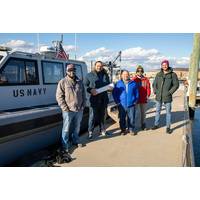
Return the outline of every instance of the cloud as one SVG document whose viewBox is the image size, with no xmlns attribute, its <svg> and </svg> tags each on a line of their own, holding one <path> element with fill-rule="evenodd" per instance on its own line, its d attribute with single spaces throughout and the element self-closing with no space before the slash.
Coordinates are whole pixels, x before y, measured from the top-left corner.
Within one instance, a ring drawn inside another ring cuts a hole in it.
<svg viewBox="0 0 200 200">
<path fill-rule="evenodd" d="M 122 62 L 120 63 L 122 67 L 123 68 L 130 69 L 128 70 L 134 71 L 136 66 L 139 64 L 144 66 L 145 70 L 151 71 L 149 70 L 153 69 L 157 69 L 160 68 L 160 64 L 162 60 L 167 59 L 169 60 L 171 66 L 176 67 L 188 67 L 189 63 L 189 57 L 182 57 L 178 58 L 170 56 L 163 55 L 158 49 L 150 48 L 152 49 L 147 49 L 140 47 L 131 47 L 133 48 L 124 49 L 122 52 Z M 81 56 L 79 59 L 84 61 L 88 64 L 90 65 L 91 61 L 98 60 L 100 60 L 104 62 L 113 60 L 116 56 L 117 56 L 118 52 L 104 47 L 100 47 L 100 48 L 95 49 L 88 52 Z"/>
<path fill-rule="evenodd" d="M 5 46 L 12 48 L 14 50 L 29 52 L 35 52 L 36 48 L 35 50 L 35 46 L 34 43 L 29 42 L 22 40 L 11 40 L 9 41 L 0 45 Z"/>
<path fill-rule="evenodd" d="M 146 49 L 139 47 L 134 47 L 136 48 L 131 48 L 123 50 L 122 53 L 123 60 L 136 60 L 134 59 L 141 60 L 139 59 L 143 60 L 143 59 L 145 60 L 152 56 L 155 56 L 160 54 L 158 50 L 156 49 Z"/>
<path fill-rule="evenodd" d="M 73 45 L 63 45 L 64 50 L 67 52 L 72 52 L 76 50 L 77 49 L 79 48 L 77 47 L 76 47 Z"/>
<path fill-rule="evenodd" d="M 160 68 L 160 64 L 162 60 L 166 59 L 169 60 L 171 66 L 174 67 L 188 67 L 189 65 L 189 57 L 173 57 L 169 55 L 165 55 L 161 53 L 158 49 L 152 48 L 146 49 L 148 48 L 136 47 L 132 47 L 122 50 L 122 62 L 117 64 L 119 64 L 124 68 L 131 70 L 131 71 L 136 69 L 134 68 L 139 64 L 143 65 L 145 69 L 146 70 L 150 71 L 152 69 L 156 69 Z M 106 48 L 107 47 L 100 47 L 87 52 L 85 54 L 79 57 L 79 60 L 83 60 L 84 61 L 90 66 L 92 61 L 100 60 L 104 62 L 112 61 L 118 54 L 118 51 Z M 22 40 L 11 40 L 7 42 L 0 45 L 5 46 L 11 47 L 14 50 L 22 51 L 26 52 L 35 53 L 37 50 L 36 44 Z M 75 46 L 73 45 L 64 45 L 63 47 L 67 53 L 74 53 L 75 51 Z"/>
<path fill-rule="evenodd" d="M 99 47 L 101 48 L 98 48 L 94 50 L 90 51 L 86 53 L 78 59 L 87 61 L 96 60 L 109 61 L 109 59 L 112 59 L 113 55 L 115 52 L 111 50 L 104 47 Z"/>
<path fill-rule="evenodd" d="M 189 66 L 190 58 L 188 57 L 182 57 L 176 60 L 176 64 L 180 66 Z"/>
<path fill-rule="evenodd" d="M 11 40 L 5 43 L 1 44 L 1 46 L 6 46 L 12 48 L 14 50 L 21 51 L 25 52 L 34 53 L 38 50 L 34 43 L 29 42 L 22 40 Z M 63 45 L 64 50 L 67 52 L 71 52 L 75 51 L 75 46 L 73 45 Z M 50 45 L 44 44 L 40 44 L 40 48 L 42 46 L 48 46 Z"/>
</svg>

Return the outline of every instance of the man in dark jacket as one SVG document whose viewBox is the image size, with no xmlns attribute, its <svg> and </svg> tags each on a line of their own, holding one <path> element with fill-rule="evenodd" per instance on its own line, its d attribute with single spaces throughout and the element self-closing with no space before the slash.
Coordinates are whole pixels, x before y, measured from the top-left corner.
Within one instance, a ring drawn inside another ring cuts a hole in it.
<svg viewBox="0 0 200 200">
<path fill-rule="evenodd" d="M 156 96 L 156 113 L 154 126 L 152 129 L 154 130 L 158 128 L 160 118 L 160 114 L 163 102 L 166 108 L 166 122 L 167 126 L 166 131 L 168 134 L 172 133 L 172 130 L 170 129 L 171 123 L 171 108 L 172 96 L 174 92 L 178 89 L 179 85 L 179 82 L 176 73 L 174 72 L 173 71 L 171 67 L 169 67 L 169 62 L 168 60 L 164 60 L 161 64 L 161 70 L 156 76 L 153 85 L 153 89 L 154 93 Z"/>
<path fill-rule="evenodd" d="M 94 70 L 87 74 L 84 82 L 86 90 L 90 95 L 90 100 L 89 98 L 90 103 L 89 114 L 89 120 L 88 125 L 89 139 L 92 139 L 95 126 L 95 121 L 99 126 L 101 135 L 110 135 L 106 132 L 105 125 L 105 115 L 107 107 L 107 105 L 109 101 L 107 91 L 101 93 L 97 93 L 97 89 L 105 86 L 109 84 L 110 84 L 109 76 L 103 67 L 103 63 L 100 61 L 96 61 L 98 62 L 95 62 Z"/>
</svg>

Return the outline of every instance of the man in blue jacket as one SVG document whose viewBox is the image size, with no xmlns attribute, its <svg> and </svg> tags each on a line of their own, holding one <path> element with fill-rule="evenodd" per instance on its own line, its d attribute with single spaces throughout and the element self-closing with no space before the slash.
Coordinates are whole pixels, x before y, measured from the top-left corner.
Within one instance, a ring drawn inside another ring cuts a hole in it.
<svg viewBox="0 0 200 200">
<path fill-rule="evenodd" d="M 135 126 L 135 106 L 139 97 L 139 93 L 136 81 L 130 80 L 130 76 L 128 71 L 127 70 L 123 70 L 121 73 L 121 80 L 118 81 L 115 86 L 113 90 L 113 97 L 116 104 L 118 104 L 120 124 L 121 134 L 124 135 L 128 132 L 130 132 L 131 135 L 136 135 Z"/>
</svg>

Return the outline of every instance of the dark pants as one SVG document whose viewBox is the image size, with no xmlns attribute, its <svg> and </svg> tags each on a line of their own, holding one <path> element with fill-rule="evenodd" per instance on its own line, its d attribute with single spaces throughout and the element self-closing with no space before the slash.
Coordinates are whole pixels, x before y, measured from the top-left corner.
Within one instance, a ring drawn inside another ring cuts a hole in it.
<svg viewBox="0 0 200 200">
<path fill-rule="evenodd" d="M 105 117 L 106 109 L 107 107 L 99 105 L 101 106 L 97 107 L 90 107 L 89 110 L 89 117 L 88 128 L 88 132 L 93 132 L 95 127 L 95 124 L 99 126 L 100 130 L 100 131 L 105 130 Z"/>
<path fill-rule="evenodd" d="M 133 131 L 135 128 L 135 106 L 130 107 L 126 108 L 125 108 L 121 105 L 118 106 L 119 112 L 119 117 L 120 129 L 124 131 L 127 127 L 130 131 Z"/>
</svg>

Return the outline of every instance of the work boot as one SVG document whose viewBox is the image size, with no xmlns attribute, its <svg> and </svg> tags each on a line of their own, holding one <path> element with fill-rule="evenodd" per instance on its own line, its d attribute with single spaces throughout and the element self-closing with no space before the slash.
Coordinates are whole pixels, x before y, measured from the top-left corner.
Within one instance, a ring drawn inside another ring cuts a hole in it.
<svg viewBox="0 0 200 200">
<path fill-rule="evenodd" d="M 120 134 L 122 135 L 126 135 L 127 134 L 126 130 L 121 130 Z"/>
<path fill-rule="evenodd" d="M 166 132 L 167 134 L 171 134 L 172 133 L 172 129 L 168 128 L 167 127 Z"/>
</svg>

